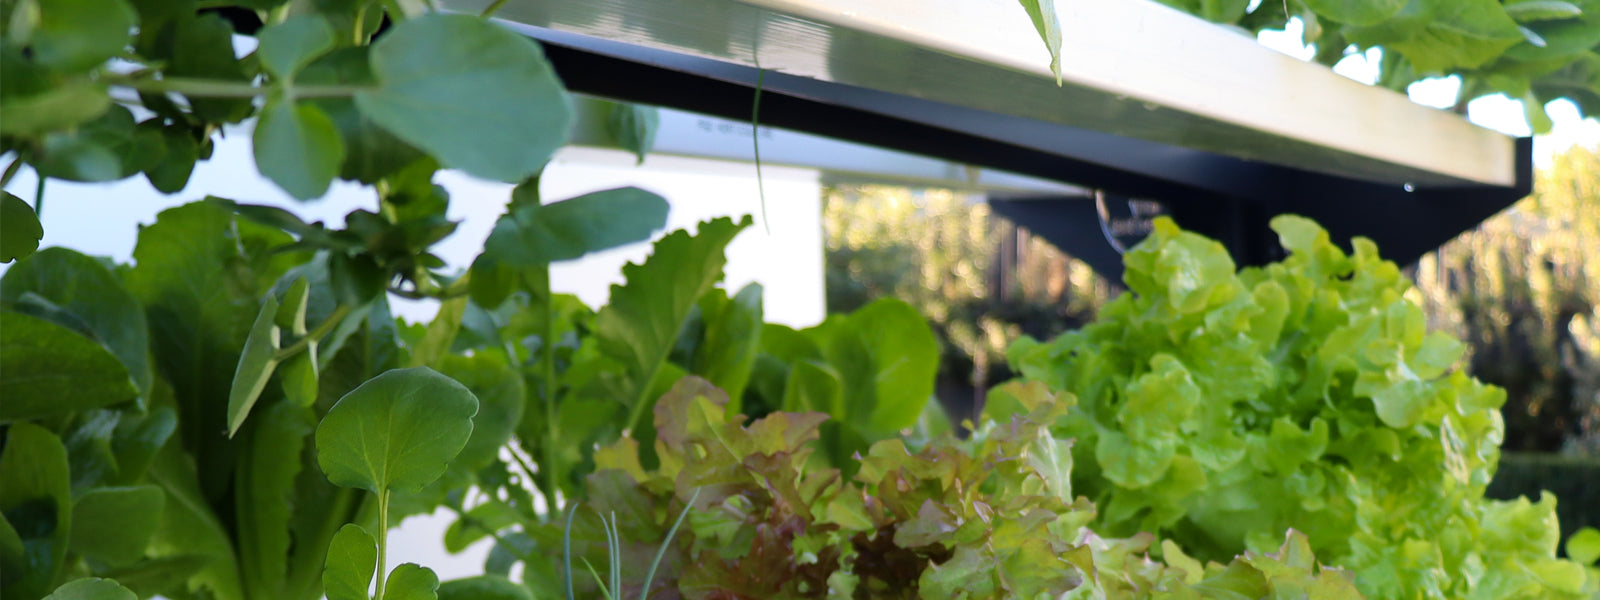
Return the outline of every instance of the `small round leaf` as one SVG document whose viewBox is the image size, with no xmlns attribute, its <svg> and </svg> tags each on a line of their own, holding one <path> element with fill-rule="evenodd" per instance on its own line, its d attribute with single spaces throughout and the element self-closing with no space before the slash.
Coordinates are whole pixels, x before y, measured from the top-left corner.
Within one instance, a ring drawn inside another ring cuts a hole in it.
<svg viewBox="0 0 1600 600">
<path fill-rule="evenodd" d="M 567 142 L 573 113 L 566 91 L 536 42 L 475 16 L 433 13 L 397 24 L 371 47 L 371 65 L 378 87 L 354 96 L 361 113 L 405 141 L 437 157 L 441 163 L 479 177 L 507 182 L 519 182 L 538 172 L 556 150 Z"/>
<path fill-rule="evenodd" d="M 38 247 L 43 234 L 42 227 L 32 207 L 18 197 L 6 192 L 0 192 L 0 233 L 0 262 L 8 262 L 31 255 Z"/>
<path fill-rule="evenodd" d="M 329 411 L 317 429 L 316 442 L 319 465 L 332 483 L 381 493 L 386 490 L 413 494 L 437 479 L 465 445 L 473 430 L 472 419 L 478 409 L 478 400 L 465 386 L 426 367 L 392 370 L 374 377 L 341 398 Z"/>
</svg>

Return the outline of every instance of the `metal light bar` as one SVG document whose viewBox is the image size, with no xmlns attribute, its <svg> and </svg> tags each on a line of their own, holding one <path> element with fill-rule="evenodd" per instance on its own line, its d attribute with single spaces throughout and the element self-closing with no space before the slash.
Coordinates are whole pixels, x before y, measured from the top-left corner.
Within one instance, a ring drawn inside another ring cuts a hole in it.
<svg viewBox="0 0 1600 600">
<path fill-rule="evenodd" d="M 908 153 L 1165 203 L 1179 223 L 1225 241 L 1243 264 L 1268 260 L 1276 250 L 1264 222 L 1274 215 L 1291 211 L 1319 220 L 1337 240 L 1365 234 L 1401 263 L 1414 259 L 1523 196 L 1531 189 L 1531 144 L 1471 125 L 1457 115 L 1414 104 L 1397 92 L 1369 87 L 1258 45 L 1254 40 L 1148 0 L 1055 0 L 1063 27 L 1063 85 L 1057 86 L 1043 45 L 1012 0 L 510 0 L 496 16 L 540 41 L 569 89 L 608 98 L 647 103 L 743 122 L 750 120 L 758 88 L 761 124 Z M 477 12 L 490 0 L 443 0 L 452 11 Z M 1042 194 L 1040 199 L 1082 197 L 1078 194 Z"/>
</svg>

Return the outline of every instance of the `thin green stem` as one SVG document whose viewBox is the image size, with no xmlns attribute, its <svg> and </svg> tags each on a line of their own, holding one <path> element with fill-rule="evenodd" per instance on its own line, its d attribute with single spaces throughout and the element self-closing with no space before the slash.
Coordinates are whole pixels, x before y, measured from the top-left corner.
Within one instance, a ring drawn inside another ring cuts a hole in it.
<svg viewBox="0 0 1600 600">
<path fill-rule="evenodd" d="M 4 171 L 3 175 L 0 175 L 0 190 L 7 186 L 10 182 L 19 171 L 24 162 L 20 155 L 14 158 Z"/>
<path fill-rule="evenodd" d="M 508 0 L 496 0 L 491 4 L 479 15 L 483 18 L 490 18 L 495 14 L 506 4 Z"/>
<path fill-rule="evenodd" d="M 567 600 L 575 600 L 572 577 L 572 571 L 571 534 L 573 521 L 578 506 L 576 503 L 568 508 L 563 531 L 563 562 L 564 566 L 563 577 L 566 596 Z"/>
<path fill-rule="evenodd" d="M 43 215 L 42 211 L 44 203 L 46 184 L 49 179 L 41 174 L 38 175 L 34 198 L 34 210 L 36 219 L 42 221 Z"/>
<path fill-rule="evenodd" d="M 378 493 L 377 554 L 376 564 L 377 572 L 374 600 L 383 600 L 385 593 L 385 585 L 387 577 L 386 558 L 386 545 L 388 526 L 388 508 L 390 491 L 386 489 Z"/>
<path fill-rule="evenodd" d="M 363 2 L 356 11 L 353 26 L 353 41 L 354 45 L 359 46 L 365 45 L 367 41 L 364 25 L 367 11 L 369 5 Z"/>
<path fill-rule="evenodd" d="M 306 349 L 311 342 L 320 340 L 330 334 L 334 329 L 352 310 L 349 304 L 339 304 L 328 318 L 323 321 L 314 329 L 291 345 L 277 352 L 275 356 L 277 360 L 285 360 Z"/>
<path fill-rule="evenodd" d="M 406 20 L 406 16 L 403 8 L 400 4 L 398 0 L 384 0 L 383 4 L 393 23 L 397 24 Z"/>
<path fill-rule="evenodd" d="M 272 88 L 255 86 L 249 83 L 197 78 L 167 77 L 160 79 L 140 78 L 114 74 L 102 75 L 102 80 L 111 85 L 148 93 L 162 93 L 173 92 L 194 97 L 221 98 L 252 98 L 266 96 Z M 336 85 L 303 85 L 294 87 L 294 95 L 298 98 L 339 98 L 352 96 L 359 92 L 373 90 L 372 86 Z"/>
<path fill-rule="evenodd" d="M 554 349 L 555 322 L 556 314 L 549 283 L 549 270 L 543 269 L 541 275 L 544 279 L 541 289 L 545 292 L 544 303 L 544 327 L 541 333 L 541 376 L 544 395 L 544 406 L 546 425 L 546 436 L 541 464 L 549 491 L 547 511 L 555 508 L 556 499 L 555 495 L 559 489 L 559 475 L 558 459 L 555 451 L 558 440 L 558 429 L 556 419 L 557 392 Z"/>
<path fill-rule="evenodd" d="M 766 70 L 759 68 L 754 95 L 752 111 L 752 137 L 755 166 L 758 182 L 758 193 L 760 198 L 762 222 L 765 232 L 770 236 L 771 232 L 767 212 L 767 205 L 764 193 L 764 180 L 762 176 L 762 165 L 759 147 L 759 115 L 760 101 L 763 88 L 764 77 Z"/>
<path fill-rule="evenodd" d="M 419 300 L 426 299 L 447 300 L 467 295 L 470 293 L 469 288 L 463 287 L 459 289 L 444 289 L 437 292 L 426 292 L 392 287 L 387 289 L 388 292 L 406 299 Z"/>
</svg>

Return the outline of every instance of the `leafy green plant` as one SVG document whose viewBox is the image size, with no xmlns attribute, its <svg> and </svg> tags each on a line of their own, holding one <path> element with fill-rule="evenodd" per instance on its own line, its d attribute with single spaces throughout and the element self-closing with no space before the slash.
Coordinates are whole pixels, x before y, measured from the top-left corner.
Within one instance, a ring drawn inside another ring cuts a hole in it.
<svg viewBox="0 0 1600 600">
<path fill-rule="evenodd" d="M 1317 567 L 1303 536 L 1294 532 L 1276 553 L 1246 555 L 1230 563 L 1203 565 L 1169 545 L 1166 565 L 1142 556 L 1153 540 L 1148 534 L 1125 540 L 1103 539 L 1083 527 L 1095 517 L 1092 503 L 1072 496 L 1070 441 L 1054 439 L 1046 429 L 1067 407 L 1036 386 L 1009 392 L 1025 410 L 1008 423 L 985 423 L 969 441 L 943 436 L 916 450 L 899 439 L 881 440 L 859 459 L 858 475 L 845 479 L 837 469 L 817 467 L 808 457 L 819 450 L 823 414 L 776 412 L 751 422 L 725 411 L 728 396 L 704 380 L 690 377 L 681 381 L 655 405 L 657 469 L 645 469 L 637 459 L 637 440 L 625 438 L 596 456 L 601 470 L 587 478 L 591 510 L 572 514 L 566 540 L 577 557 L 620 556 L 622 589 L 661 598 L 854 598 L 999 598 L 1070 597 L 1135 598 L 1267 597 L 1360 598 L 1343 573 Z M 689 520 L 651 580 L 642 560 L 668 527 L 665 516 L 686 511 Z M 620 515 L 608 521 L 592 514 Z"/>
<path fill-rule="evenodd" d="M 1104 507 L 1095 524 L 1115 536 L 1151 531 L 1206 559 L 1267 548 L 1285 527 L 1305 531 L 1317 554 L 1352 571 L 1364 593 L 1382 598 L 1585 598 L 1600 587 L 1579 565 L 1554 558 L 1558 534 L 1553 500 L 1501 502 L 1482 497 L 1497 462 L 1504 392 L 1451 370 L 1463 346 L 1447 334 L 1427 332 L 1421 310 L 1406 296 L 1411 284 L 1364 239 L 1356 238 L 1352 255 L 1331 244 L 1327 233 L 1306 219 L 1284 216 L 1272 222 L 1290 256 L 1278 264 L 1238 270 L 1220 245 L 1159 219 L 1152 236 L 1126 256 L 1128 293 L 1105 307 L 1098 322 L 1045 343 L 1024 339 L 1011 348 L 1012 361 L 1028 378 L 1078 396 L 1082 405 L 1053 424 L 1059 435 L 1076 438 L 1074 485 Z M 986 409 L 997 419 L 1017 409 L 998 403 Z"/>
<path fill-rule="evenodd" d="M 331 543 L 324 583 L 331 600 L 352 600 L 365 597 L 375 567 L 379 574 L 371 597 L 379 599 L 420 597 L 436 593 L 438 580 L 430 569 L 407 563 L 384 576 L 390 497 L 393 492 L 415 492 L 438 479 L 469 441 L 479 400 L 461 384 L 425 367 L 389 371 L 365 382 L 339 400 L 320 421 L 316 433 L 317 459 L 322 471 L 335 485 L 364 489 L 377 495 L 377 539 L 358 524 L 344 525 Z M 359 595 L 350 595 L 354 588 L 361 590 Z M 375 545 L 375 556 L 367 551 Z"/>
</svg>

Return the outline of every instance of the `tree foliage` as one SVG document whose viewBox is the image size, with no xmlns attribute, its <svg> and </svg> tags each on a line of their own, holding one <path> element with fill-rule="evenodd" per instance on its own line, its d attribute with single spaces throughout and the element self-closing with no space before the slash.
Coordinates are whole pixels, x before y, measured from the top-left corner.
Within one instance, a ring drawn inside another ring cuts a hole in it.
<svg viewBox="0 0 1600 600">
<path fill-rule="evenodd" d="M 1577 147 L 1560 154 L 1538 175 L 1534 194 L 1419 261 L 1416 272 L 1420 300 L 1430 316 L 1430 325 L 1458 335 L 1468 343 L 1467 366 L 1476 377 L 1507 389 L 1509 399 L 1504 409 L 1508 450 L 1600 454 L 1600 242 L 1600 150 Z"/>
</svg>

